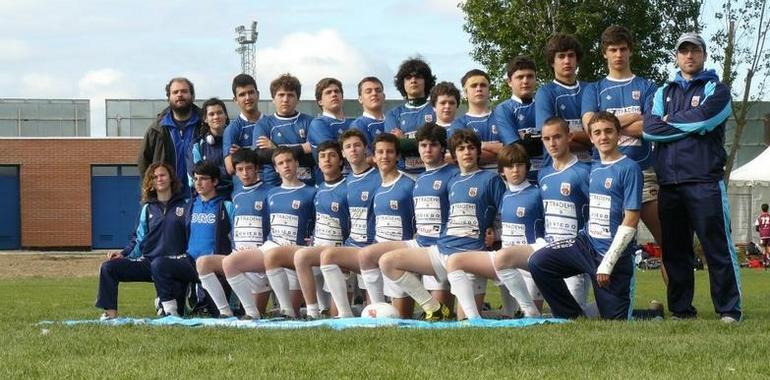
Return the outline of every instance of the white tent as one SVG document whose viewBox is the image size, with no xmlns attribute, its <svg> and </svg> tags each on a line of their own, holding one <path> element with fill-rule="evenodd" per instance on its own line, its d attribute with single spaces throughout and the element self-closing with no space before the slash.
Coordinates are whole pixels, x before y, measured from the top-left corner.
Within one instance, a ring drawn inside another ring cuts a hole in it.
<svg viewBox="0 0 770 380">
<path fill-rule="evenodd" d="M 761 204 L 770 202 L 770 148 L 766 148 L 758 157 L 731 172 L 728 192 L 731 210 L 732 228 L 733 239 L 735 244 L 747 243 L 752 240 L 758 243 L 758 236 L 754 229 L 754 220 L 760 211 Z"/>
</svg>

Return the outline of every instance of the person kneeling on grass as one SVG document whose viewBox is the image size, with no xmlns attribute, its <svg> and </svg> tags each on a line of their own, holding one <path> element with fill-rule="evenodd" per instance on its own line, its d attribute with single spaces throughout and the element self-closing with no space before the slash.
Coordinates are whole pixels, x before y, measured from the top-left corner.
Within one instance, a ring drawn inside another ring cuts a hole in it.
<svg viewBox="0 0 770 380">
<path fill-rule="evenodd" d="M 313 228 L 315 211 L 313 202 L 315 190 L 298 179 L 298 162 L 294 152 L 290 147 L 279 146 L 273 152 L 274 171 L 280 176 L 281 185 L 270 189 L 263 210 L 263 215 L 269 215 L 270 233 L 261 248 L 243 250 L 224 258 L 222 265 L 228 282 L 240 300 L 245 312 L 245 318 L 257 320 L 260 316 L 253 295 L 253 282 L 244 274 L 249 272 L 265 273 L 281 305 L 281 313 L 288 317 L 294 317 L 301 301 L 300 288 L 294 271 L 282 268 L 266 270 L 268 256 L 271 252 L 294 251 L 300 246 L 306 246 Z"/>
<path fill-rule="evenodd" d="M 638 164 L 618 151 L 620 123 L 614 115 L 602 110 L 594 114 L 588 125 L 589 135 L 600 155 L 600 160 L 593 163 L 590 178 L 590 216 L 586 227 L 579 232 L 577 237 L 554 242 L 534 252 L 532 246 L 515 246 L 497 254 L 501 256 L 496 262 L 498 271 L 508 268 L 529 269 L 535 282 L 550 306 L 554 316 L 561 318 L 576 318 L 585 315 L 583 310 L 570 294 L 563 279 L 583 273 L 591 275 L 599 313 L 603 319 L 629 319 L 632 315 L 633 254 L 635 247 L 634 240 L 640 215 L 642 184 L 642 174 Z"/>
<path fill-rule="evenodd" d="M 144 173 L 141 190 L 143 206 L 138 217 L 137 228 L 129 243 L 122 251 L 108 253 L 108 260 L 101 264 L 96 307 L 104 309 L 101 319 L 114 319 L 117 315 L 118 286 L 120 282 L 153 282 L 165 314 L 178 315 L 177 304 L 183 304 L 185 290 L 190 280 L 180 281 L 168 275 L 186 269 L 190 264 L 186 258 L 187 241 L 186 222 L 186 200 L 181 191 L 182 185 L 175 175 L 173 167 L 166 163 L 157 162 L 150 165 Z"/>
<path fill-rule="evenodd" d="M 435 246 L 397 249 L 384 254 L 378 262 L 383 274 L 404 292 L 414 299 L 425 311 L 425 319 L 431 321 L 445 320 L 450 319 L 452 314 L 450 309 L 433 298 L 420 281 L 413 273 L 434 276 L 439 281 L 448 281 L 446 262 L 451 255 L 467 251 L 477 251 L 485 248 L 486 244 L 485 238 L 488 230 L 493 229 L 493 223 L 505 189 L 503 182 L 498 174 L 479 169 L 481 141 L 473 131 L 463 129 L 456 131 L 449 140 L 450 152 L 460 168 L 460 174 L 449 180 L 448 187 L 449 214 L 446 228 L 441 234 Z M 471 294 L 475 291 L 470 289 Z"/>
<path fill-rule="evenodd" d="M 543 205 L 539 189 L 526 180 L 531 165 L 524 147 L 518 144 L 503 146 L 499 153 L 499 167 L 505 178 L 508 189 L 501 202 L 500 217 L 502 224 L 502 249 L 519 245 L 535 244 L 536 239 L 543 239 Z M 471 273 L 477 276 L 493 279 L 505 286 L 501 290 L 501 296 L 505 307 L 504 314 L 511 317 L 515 315 L 515 302 L 506 301 L 506 296 L 522 291 L 521 280 L 525 281 L 529 294 L 524 293 L 514 297 L 526 317 L 536 317 L 540 315 L 539 309 L 542 305 L 542 297 L 529 273 L 523 270 L 511 269 L 496 271 L 494 263 L 497 252 L 463 252 L 450 256 L 447 265 L 447 269 L 452 291 L 456 296 L 468 319 L 473 319 L 481 317 L 473 296 L 471 282 L 466 273 Z"/>
</svg>

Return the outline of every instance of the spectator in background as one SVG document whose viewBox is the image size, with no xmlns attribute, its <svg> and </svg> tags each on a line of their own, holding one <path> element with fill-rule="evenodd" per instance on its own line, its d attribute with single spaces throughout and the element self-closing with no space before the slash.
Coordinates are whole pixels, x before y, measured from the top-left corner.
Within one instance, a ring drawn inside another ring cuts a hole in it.
<svg viewBox="0 0 770 380">
<path fill-rule="evenodd" d="M 151 163 L 160 162 L 169 163 L 177 176 L 184 176 L 187 172 L 187 163 L 186 156 L 193 143 L 197 138 L 199 126 L 201 121 L 199 108 L 193 104 L 195 95 L 193 83 L 189 79 L 182 77 L 174 77 L 166 84 L 165 91 L 169 106 L 160 113 L 145 133 L 140 149 L 137 162 L 139 172 L 144 174 Z M 187 181 L 182 181 L 182 194 L 189 197 L 190 187 Z"/>
</svg>

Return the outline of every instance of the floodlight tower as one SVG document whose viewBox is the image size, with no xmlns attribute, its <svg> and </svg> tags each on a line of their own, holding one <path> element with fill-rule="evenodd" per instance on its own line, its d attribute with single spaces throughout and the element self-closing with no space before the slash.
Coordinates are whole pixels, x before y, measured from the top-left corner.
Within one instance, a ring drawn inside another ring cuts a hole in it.
<svg viewBox="0 0 770 380">
<path fill-rule="evenodd" d="M 255 56 L 255 44 L 257 39 L 258 33 L 256 29 L 257 27 L 257 21 L 253 21 L 249 29 L 242 25 L 236 26 L 235 31 L 237 36 L 235 39 L 238 45 L 235 50 L 241 57 L 241 62 L 242 72 L 250 75 L 256 79 Z"/>
</svg>

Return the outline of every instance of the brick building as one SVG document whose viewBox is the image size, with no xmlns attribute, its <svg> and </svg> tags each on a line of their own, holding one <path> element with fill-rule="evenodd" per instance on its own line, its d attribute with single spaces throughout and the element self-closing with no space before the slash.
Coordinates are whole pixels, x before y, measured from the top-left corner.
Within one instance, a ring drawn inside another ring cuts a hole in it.
<svg viewBox="0 0 770 380">
<path fill-rule="evenodd" d="M 0 138 L 0 166 L 7 168 L 6 173 L 17 172 L 18 206 L 20 244 L 14 248 L 65 249 L 87 249 L 94 246 L 92 215 L 92 187 L 94 177 L 109 173 L 111 168 L 134 168 L 133 179 L 136 185 L 135 166 L 141 138 L 59 138 Z M 14 217 L 12 205 L 1 211 L 8 227 Z M 122 199 L 116 196 L 113 202 L 138 206 L 138 199 Z M 13 198 L 12 190 L 1 189 L 4 198 Z"/>
</svg>

